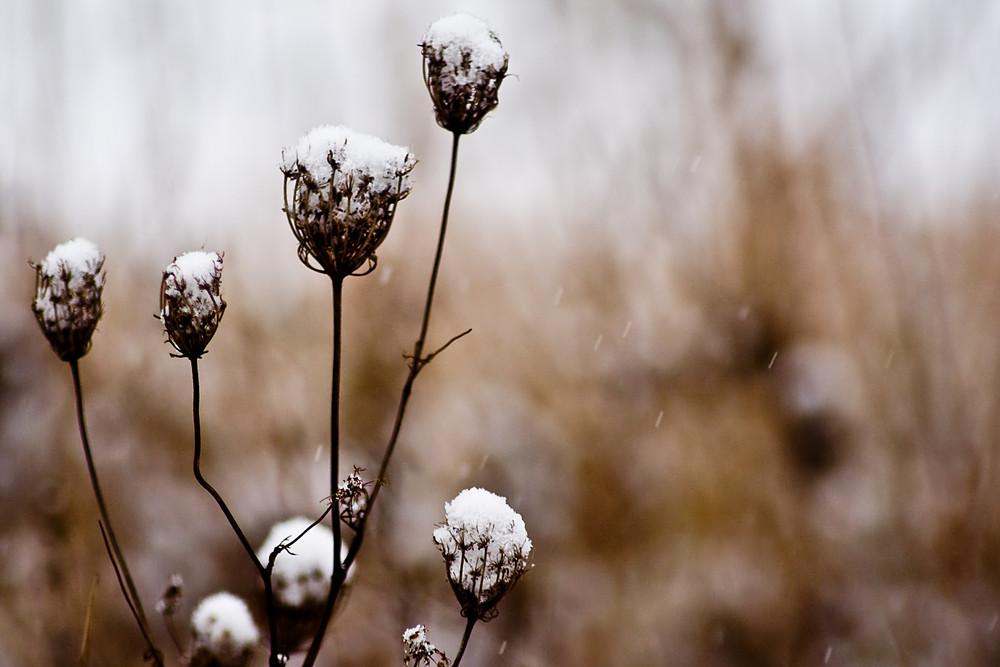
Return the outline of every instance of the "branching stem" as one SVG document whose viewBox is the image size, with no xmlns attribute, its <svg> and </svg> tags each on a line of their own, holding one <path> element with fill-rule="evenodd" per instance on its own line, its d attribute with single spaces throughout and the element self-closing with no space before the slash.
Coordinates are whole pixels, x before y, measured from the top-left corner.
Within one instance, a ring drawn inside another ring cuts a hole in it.
<svg viewBox="0 0 1000 667">
<path fill-rule="evenodd" d="M 200 384 L 197 357 L 190 357 L 193 394 L 192 401 L 194 440 L 193 473 L 199 484 L 210 494 L 222 511 L 264 583 L 271 644 L 269 666 L 276 667 L 281 665 L 276 654 L 276 627 L 273 609 L 273 593 L 271 583 L 271 571 L 263 566 L 250 543 L 221 495 L 203 476 L 200 466 L 202 447 L 200 409 Z"/>
</svg>

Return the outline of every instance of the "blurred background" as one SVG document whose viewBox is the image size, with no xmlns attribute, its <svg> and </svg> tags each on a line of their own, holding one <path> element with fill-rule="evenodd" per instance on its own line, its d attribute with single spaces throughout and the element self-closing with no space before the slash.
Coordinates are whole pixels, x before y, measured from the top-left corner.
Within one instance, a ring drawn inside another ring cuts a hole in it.
<svg viewBox="0 0 1000 667">
<path fill-rule="evenodd" d="M 207 475 L 257 544 L 276 520 L 319 513 L 327 488 L 330 343 L 329 283 L 301 266 L 281 208 L 280 151 L 316 124 L 342 124 L 412 148 L 421 160 L 373 275 L 346 283 L 343 471 L 377 468 L 418 326 L 446 181 L 450 137 L 434 123 L 417 45 L 431 21 L 459 9 L 487 18 L 511 54 L 500 105 L 476 133 L 462 140 L 456 191 L 430 346 L 473 328 L 421 374 L 372 535 L 361 554 L 355 583 L 330 632 L 323 664 L 400 665 L 402 630 L 423 622 L 437 646 L 454 654 L 463 625 L 430 536 L 447 500 L 469 485 L 496 491 L 525 517 L 536 565 L 502 604 L 499 618 L 476 629 L 464 665 L 992 665 L 1000 663 L 999 289 L 1000 5 L 992 2 L 707 0 L 289 3 L 0 0 L 0 665 L 77 664 L 90 592 L 96 583 L 90 664 L 139 665 L 143 649 L 104 552 L 75 424 L 70 370 L 53 356 L 30 314 L 34 261 L 63 240 L 84 235 L 107 252 L 106 313 L 82 367 L 91 437 L 109 506 L 161 646 L 171 645 L 153 606 L 175 572 L 186 582 L 181 625 L 200 598 L 223 588 L 260 602 L 255 573 L 217 508 L 192 478 L 189 366 L 171 357 L 155 314 L 162 268 L 181 252 L 202 248 L 225 253 L 226 317 L 201 366 Z"/>
</svg>

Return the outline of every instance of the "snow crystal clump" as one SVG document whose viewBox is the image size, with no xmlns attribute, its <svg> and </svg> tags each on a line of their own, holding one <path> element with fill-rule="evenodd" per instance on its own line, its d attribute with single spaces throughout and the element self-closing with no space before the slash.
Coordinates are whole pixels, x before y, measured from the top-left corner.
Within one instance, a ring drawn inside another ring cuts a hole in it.
<svg viewBox="0 0 1000 667">
<path fill-rule="evenodd" d="M 38 322 L 54 350 L 63 361 L 71 361 L 83 356 L 89 349 L 92 335 L 102 314 L 101 296 L 105 280 L 103 271 L 104 255 L 94 243 L 82 238 L 77 238 L 57 246 L 39 263 L 34 265 L 36 272 L 36 292 L 32 308 Z"/>
<path fill-rule="evenodd" d="M 242 599 L 227 592 L 219 592 L 204 599 L 195 609 L 191 618 L 191 627 L 194 639 L 191 665 L 213 665 L 240 666 L 248 664 L 254 648 L 259 640 L 259 633 L 246 604 Z"/>
<path fill-rule="evenodd" d="M 522 517 L 507 504 L 505 498 L 479 488 L 472 488 L 464 490 L 452 501 L 445 505 L 446 521 L 434 531 L 433 538 L 445 559 L 450 583 L 463 608 L 463 616 L 475 615 L 485 620 L 495 615 L 495 605 L 529 567 L 528 560 L 533 544 L 528 537 Z"/>
</svg>

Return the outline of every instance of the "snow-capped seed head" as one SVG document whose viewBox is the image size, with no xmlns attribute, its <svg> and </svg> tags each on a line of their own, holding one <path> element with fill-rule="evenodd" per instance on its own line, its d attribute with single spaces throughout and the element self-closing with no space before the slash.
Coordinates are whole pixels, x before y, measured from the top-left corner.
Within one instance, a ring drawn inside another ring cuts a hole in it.
<svg viewBox="0 0 1000 667">
<path fill-rule="evenodd" d="M 496 35 L 483 20 L 464 13 L 458 13 L 438 20 L 427 29 L 420 44 L 422 50 L 424 80 L 433 102 L 437 122 L 443 128 L 457 134 L 471 133 L 479 126 L 486 114 L 498 105 L 498 88 L 506 76 L 509 56 Z"/>
<path fill-rule="evenodd" d="M 410 193 L 409 175 L 417 160 L 405 147 L 396 146 L 371 136 L 355 132 L 342 126 L 320 126 L 305 134 L 296 145 L 283 151 L 281 166 L 285 179 L 285 212 L 291 228 L 299 242 L 298 257 L 308 267 L 332 276 L 345 277 L 368 265 L 361 275 L 372 271 L 376 261 L 375 251 L 387 235 L 399 201 Z"/>
<path fill-rule="evenodd" d="M 32 307 L 35 317 L 55 353 L 64 361 L 74 361 L 85 355 L 89 350 L 93 333 L 103 312 L 101 299 L 105 278 L 103 267 L 105 257 L 94 243 L 81 238 L 77 238 L 56 246 L 40 263 L 32 263 L 36 273 L 36 289 Z"/>
<path fill-rule="evenodd" d="M 449 667 L 450 661 L 444 652 L 438 649 L 428 640 L 426 627 L 421 624 L 403 631 L 402 639 L 404 654 L 404 667 Z"/>
<path fill-rule="evenodd" d="M 221 296 L 222 256 L 213 252 L 195 251 L 182 254 L 166 267 L 161 284 L 160 304 L 161 310 L 159 316 L 164 325 L 169 341 L 180 356 L 195 359 L 202 356 L 215 333 L 227 305 Z"/>
<path fill-rule="evenodd" d="M 238 597 L 226 592 L 220 592 L 207 597 L 201 601 L 194 611 L 191 618 L 192 644 L 189 664 L 195 667 L 244 667 L 250 663 L 260 636 L 246 603 Z"/>
<path fill-rule="evenodd" d="M 302 535 L 312 522 L 304 517 L 296 517 L 274 524 L 257 553 L 262 563 L 267 564 L 273 550 L 280 545 L 297 540 L 277 555 L 272 573 L 272 585 L 277 604 L 285 607 L 299 608 L 325 605 L 330 588 L 330 579 L 333 572 L 333 532 L 323 524 L 314 526 Z M 346 556 L 346 547 L 342 545 L 341 557 Z M 349 571 L 348 581 L 353 571 Z"/>
<path fill-rule="evenodd" d="M 444 556 L 449 581 L 462 609 L 462 616 L 489 620 L 497 614 L 496 605 L 530 567 L 528 560 L 532 546 L 527 534 L 522 517 L 507 504 L 505 498 L 479 488 L 471 488 L 463 491 L 453 500 L 445 505 L 446 520 L 433 532 L 433 539 Z"/>
</svg>

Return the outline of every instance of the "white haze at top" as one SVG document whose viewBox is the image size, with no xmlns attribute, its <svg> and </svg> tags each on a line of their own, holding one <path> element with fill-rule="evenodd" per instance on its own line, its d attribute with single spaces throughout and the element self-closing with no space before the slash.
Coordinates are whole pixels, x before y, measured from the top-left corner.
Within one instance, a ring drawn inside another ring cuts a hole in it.
<svg viewBox="0 0 1000 667">
<path fill-rule="evenodd" d="M 553 241 L 567 244 L 580 229 L 618 239 L 629 226 L 696 235 L 710 223 L 709 211 L 732 183 L 726 140 L 737 130 L 780 138 L 788 151 L 806 150 L 811 136 L 841 132 L 848 151 L 867 150 L 882 195 L 918 222 L 942 219 L 977 193 L 996 191 L 1000 105 L 995 65 L 1000 59 L 1000 4 L 987 1 L 932 2 L 928 0 L 757 2 L 654 1 L 344 2 L 306 0 L 293 2 L 81 0 L 0 0 L 0 234 L 40 227 L 57 240 L 79 235 L 164 262 L 184 250 L 288 247 L 288 266 L 294 266 L 294 248 L 281 209 L 280 151 L 317 124 L 342 124 L 410 148 L 422 159 L 414 173 L 414 195 L 401 205 L 397 222 L 438 216 L 450 138 L 436 126 L 422 79 L 418 40 L 433 19 L 460 9 L 487 19 L 511 55 L 509 80 L 502 86 L 499 107 L 462 149 L 456 209 L 465 224 L 550 234 Z M 718 26 L 749 38 L 748 67 L 735 90 L 723 90 Z M 840 128 L 846 107 L 856 126 Z"/>
</svg>

